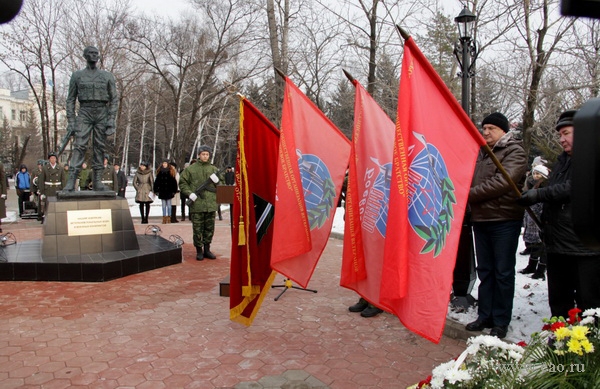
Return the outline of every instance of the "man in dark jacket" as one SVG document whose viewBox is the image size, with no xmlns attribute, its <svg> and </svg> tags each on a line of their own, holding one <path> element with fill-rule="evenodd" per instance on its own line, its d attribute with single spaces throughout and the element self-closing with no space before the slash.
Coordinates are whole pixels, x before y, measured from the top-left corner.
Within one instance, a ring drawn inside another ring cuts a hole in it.
<svg viewBox="0 0 600 389">
<path fill-rule="evenodd" d="M 524 209 L 516 203 L 517 195 L 513 192 L 509 183 L 485 151 L 481 150 L 478 156 L 469 196 L 477 259 L 477 271 L 480 282 L 478 293 L 478 319 L 465 327 L 469 331 L 480 331 L 486 328 L 492 328 L 490 335 L 505 338 L 512 315 L 515 280 L 516 252 L 524 213 Z M 503 114 L 496 112 L 486 117 L 482 122 L 484 139 L 511 178 L 517 185 L 521 185 L 527 168 L 527 157 L 520 141 L 516 140 L 510 132 L 508 120 Z"/>
<path fill-rule="evenodd" d="M 531 205 L 543 201 L 542 221 L 544 241 L 546 245 L 547 259 L 548 295 L 552 315 L 567 317 L 568 311 L 574 307 L 576 302 L 578 308 L 582 310 L 600 307 L 600 252 L 595 252 L 585 247 L 575 234 L 571 215 L 571 160 L 574 131 L 573 118 L 577 111 L 571 110 L 562 113 L 557 121 L 556 129 L 559 133 L 561 145 L 564 151 L 560 156 L 549 177 L 547 186 L 543 188 L 533 189 L 523 193 L 519 201 L 522 205 Z"/>
</svg>

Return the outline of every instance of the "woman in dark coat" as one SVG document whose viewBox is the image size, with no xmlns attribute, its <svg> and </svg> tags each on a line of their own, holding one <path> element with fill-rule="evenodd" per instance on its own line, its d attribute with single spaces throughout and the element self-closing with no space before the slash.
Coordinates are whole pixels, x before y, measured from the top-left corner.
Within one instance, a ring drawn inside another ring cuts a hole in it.
<svg viewBox="0 0 600 389">
<path fill-rule="evenodd" d="M 172 200 L 178 189 L 176 177 L 177 173 L 173 166 L 169 164 L 168 160 L 164 160 L 156 172 L 156 176 L 153 187 L 155 193 L 162 202 L 162 211 L 163 219 L 162 223 L 166 224 L 170 223 L 172 206 Z"/>
<path fill-rule="evenodd" d="M 133 181 L 133 185 L 136 191 L 135 201 L 139 204 L 140 213 L 142 221 L 140 222 L 147 225 L 150 208 L 150 204 L 154 201 L 150 195 L 153 191 L 154 177 L 147 162 L 143 161 L 136 172 Z"/>
</svg>

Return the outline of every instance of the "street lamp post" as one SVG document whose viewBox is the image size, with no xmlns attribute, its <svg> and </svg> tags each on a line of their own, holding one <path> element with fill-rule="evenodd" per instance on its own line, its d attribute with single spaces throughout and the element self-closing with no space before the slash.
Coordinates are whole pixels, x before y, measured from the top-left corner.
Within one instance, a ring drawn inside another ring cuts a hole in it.
<svg viewBox="0 0 600 389">
<path fill-rule="evenodd" d="M 456 263 L 453 275 L 453 296 L 452 305 L 456 308 L 461 309 L 465 309 L 474 304 L 475 300 L 470 294 L 474 285 L 476 280 L 475 263 L 475 255 L 474 251 L 472 230 L 470 222 L 470 212 L 467 211 L 464 218 L 458 247 Z M 474 76 L 474 72 L 471 68 L 475 62 L 477 54 L 476 45 L 472 37 L 473 26 L 477 17 L 465 7 L 455 19 L 459 32 L 459 42 L 455 45 L 454 54 L 460 66 L 460 72 L 457 74 L 461 77 L 462 83 L 462 96 L 461 103 L 465 112 L 470 116 L 470 78 Z"/>
<path fill-rule="evenodd" d="M 462 97 L 461 102 L 464 110 L 470 117 L 470 78 L 474 76 L 474 72 L 471 65 L 474 64 L 477 56 L 476 44 L 472 37 L 472 33 L 476 18 L 477 17 L 465 7 L 455 19 L 459 32 L 459 42 L 454 49 L 454 53 L 460 66 L 460 70 L 459 75 L 462 81 Z"/>
</svg>

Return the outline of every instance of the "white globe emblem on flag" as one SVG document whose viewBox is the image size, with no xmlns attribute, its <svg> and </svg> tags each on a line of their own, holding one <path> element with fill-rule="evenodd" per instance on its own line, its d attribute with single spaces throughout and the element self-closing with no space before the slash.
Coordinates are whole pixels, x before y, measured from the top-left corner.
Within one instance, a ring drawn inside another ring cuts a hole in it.
<svg viewBox="0 0 600 389">
<path fill-rule="evenodd" d="M 297 151 L 299 170 L 301 178 L 306 208 L 310 229 L 321 228 L 325 223 L 330 215 L 335 205 L 336 196 L 335 191 L 335 186 L 327 166 L 318 156 L 311 154 L 302 154 L 300 150 Z"/>
<path fill-rule="evenodd" d="M 423 239 L 425 243 L 421 250 L 421 254 L 432 252 L 434 257 L 438 256 L 444 248 L 454 215 L 453 206 L 456 202 L 454 191 L 454 186 L 449 176 L 445 162 L 439 150 L 432 144 L 426 142 L 423 134 L 413 133 L 422 146 L 412 161 L 409 170 L 409 198 L 408 213 L 410 225 L 417 235 Z M 417 152 L 416 145 L 412 152 Z"/>
</svg>

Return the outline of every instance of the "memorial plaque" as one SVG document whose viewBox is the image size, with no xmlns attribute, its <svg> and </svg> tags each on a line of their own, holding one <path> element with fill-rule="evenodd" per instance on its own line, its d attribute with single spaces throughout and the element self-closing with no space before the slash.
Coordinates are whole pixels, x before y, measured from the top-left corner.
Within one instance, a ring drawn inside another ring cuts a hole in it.
<svg viewBox="0 0 600 389">
<path fill-rule="evenodd" d="M 67 211 L 68 236 L 80 236 L 89 235 L 110 234 L 113 232 L 112 227 L 112 213 L 110 209 L 99 209 L 97 210 L 73 210 Z"/>
</svg>

